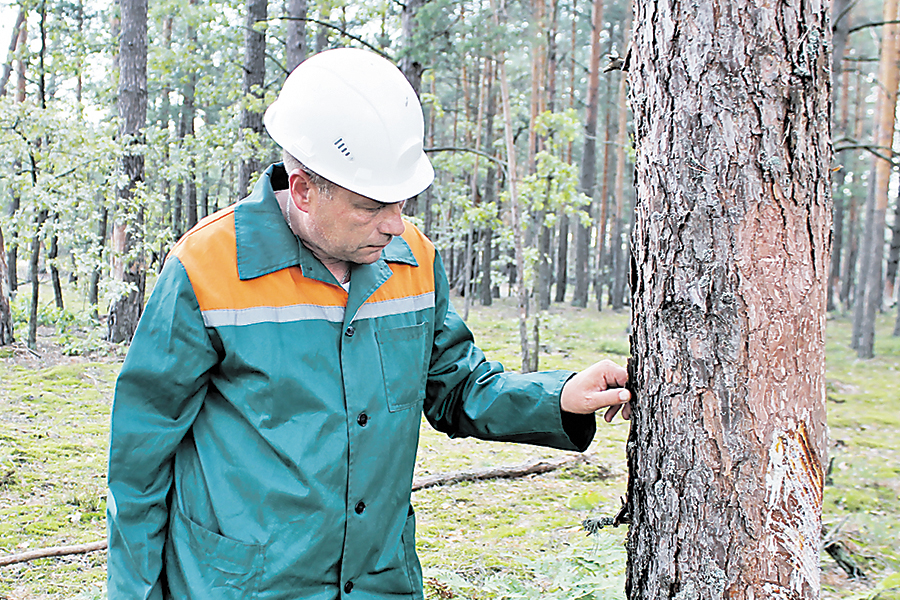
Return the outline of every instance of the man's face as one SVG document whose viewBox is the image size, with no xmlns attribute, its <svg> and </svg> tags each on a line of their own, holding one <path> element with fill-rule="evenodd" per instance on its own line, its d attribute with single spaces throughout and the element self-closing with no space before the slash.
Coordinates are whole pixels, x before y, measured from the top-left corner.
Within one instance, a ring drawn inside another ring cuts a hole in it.
<svg viewBox="0 0 900 600">
<path fill-rule="evenodd" d="M 290 178 L 292 200 L 305 215 L 302 240 L 324 264 L 339 261 L 362 264 L 369 264 L 378 260 L 382 251 L 390 242 L 394 236 L 401 235 L 406 229 L 401 217 L 403 202 L 389 204 L 378 202 L 335 185 L 325 194 L 309 182 L 308 175 L 295 171 Z"/>
</svg>

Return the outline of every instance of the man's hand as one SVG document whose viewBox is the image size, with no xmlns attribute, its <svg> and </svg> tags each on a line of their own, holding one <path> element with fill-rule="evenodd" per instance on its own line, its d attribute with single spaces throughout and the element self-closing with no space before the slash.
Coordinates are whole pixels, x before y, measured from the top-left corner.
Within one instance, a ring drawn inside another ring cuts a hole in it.
<svg viewBox="0 0 900 600">
<path fill-rule="evenodd" d="M 631 415 L 631 393 L 624 388 L 628 378 L 626 369 L 609 360 L 603 360 L 578 373 L 566 382 L 561 393 L 560 404 L 563 411 L 578 414 L 590 414 L 602 408 L 608 407 L 604 417 L 610 423 L 621 408 L 623 419 L 629 419 Z"/>
</svg>

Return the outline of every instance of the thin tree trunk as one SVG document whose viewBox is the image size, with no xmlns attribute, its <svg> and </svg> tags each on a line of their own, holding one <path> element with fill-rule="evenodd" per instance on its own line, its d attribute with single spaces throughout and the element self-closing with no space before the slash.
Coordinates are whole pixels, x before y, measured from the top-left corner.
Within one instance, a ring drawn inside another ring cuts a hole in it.
<svg viewBox="0 0 900 600">
<path fill-rule="evenodd" d="M 127 143 L 120 165 L 126 184 L 118 190 L 119 207 L 134 206 L 134 189 L 144 179 L 144 157 L 138 149 L 143 139 L 142 130 L 146 122 L 147 98 L 147 0 L 120 0 L 121 16 L 121 31 L 119 47 L 119 90 L 118 109 L 120 121 L 119 137 Z M 120 214 L 113 228 L 115 275 L 127 290 L 116 298 L 110 308 L 107 325 L 107 340 L 114 343 L 132 340 L 143 308 L 145 277 L 145 268 L 142 249 L 143 211 L 142 206 Z"/>
<path fill-rule="evenodd" d="M 11 344 L 14 340 L 13 322 L 11 312 L 11 297 L 9 283 L 9 273 L 6 259 L 6 255 L 2 228 L 0 228 L 0 346 Z"/>
<path fill-rule="evenodd" d="M 100 217 L 98 221 L 95 255 L 96 265 L 91 274 L 88 303 L 92 306 L 92 317 L 95 321 L 99 321 L 99 283 L 102 276 L 103 252 L 106 242 L 108 222 L 108 209 L 104 203 L 101 209 Z"/>
<path fill-rule="evenodd" d="M 616 144 L 615 213 L 613 220 L 613 235 L 610 242 L 611 252 L 611 263 L 610 306 L 615 310 L 621 309 L 623 305 L 624 278 L 627 271 L 628 255 L 625 248 L 625 241 L 622 236 L 624 208 L 626 202 L 625 193 L 625 174 L 626 164 L 625 155 L 627 135 L 626 131 L 628 106 L 625 101 L 625 78 L 623 77 L 620 83 L 618 98 L 620 109 L 618 117 L 618 128 Z"/>
<path fill-rule="evenodd" d="M 267 0 L 247 0 L 247 13 L 245 21 L 243 73 L 242 84 L 242 91 L 245 97 L 257 97 L 262 96 L 265 76 L 265 56 L 266 48 L 265 23 L 267 16 Z M 241 109 L 240 124 L 241 134 L 244 139 L 263 134 L 263 114 L 247 108 Z M 253 175 L 259 170 L 260 165 L 257 156 L 244 156 L 240 164 L 238 184 L 239 195 L 244 196 L 249 192 L 249 183 Z"/>
<path fill-rule="evenodd" d="M 48 253 L 48 262 L 51 274 L 52 285 L 54 292 L 54 298 L 56 306 L 60 311 L 64 310 L 64 302 L 60 277 L 59 270 L 56 264 L 59 252 L 58 235 L 54 230 L 50 243 L 50 247 Z M 58 221 L 58 215 L 54 214 L 53 216 L 54 226 Z"/>
<path fill-rule="evenodd" d="M 517 164 L 513 130 L 510 96 L 506 67 L 505 52 L 501 51 L 496 59 L 499 69 L 499 78 L 507 155 L 509 198 L 514 242 L 518 307 L 519 329 L 522 360 L 522 372 L 529 372 L 531 361 L 527 327 L 528 313 L 528 305 L 527 292 L 524 280 L 524 252 L 521 229 L 519 200 L 517 194 Z M 498 27 L 506 22 L 506 7 L 505 0 L 499 0 L 499 8 L 494 11 L 495 25 Z"/>
<path fill-rule="evenodd" d="M 3 65 L 2 75 L 0 75 L 0 98 L 6 95 L 6 87 L 11 74 L 17 48 L 21 48 L 24 46 L 19 46 L 20 32 L 25 22 L 26 13 L 24 8 L 20 6 L 15 23 L 12 29 L 7 61 Z"/>
<path fill-rule="evenodd" d="M 565 211 L 561 210 L 558 217 L 559 226 L 558 231 L 556 290 L 555 302 L 565 302 L 568 280 L 568 258 L 570 238 L 570 220 Z M 574 108 L 574 87 L 576 63 L 577 37 L 577 0 L 572 0 L 571 19 L 571 37 L 569 77 L 569 89 L 568 93 L 570 110 Z M 569 141 L 567 152 L 567 163 L 572 164 L 573 142 Z"/>
<path fill-rule="evenodd" d="M 894 211 L 893 222 L 891 230 L 891 241 L 889 250 L 886 270 L 885 289 L 885 299 L 889 302 L 893 301 L 895 290 L 895 283 L 898 271 L 898 261 L 900 261 L 900 198 L 897 198 Z"/>
<path fill-rule="evenodd" d="M 481 275 L 480 302 L 484 306 L 491 306 L 493 298 L 492 266 L 493 262 L 493 230 L 491 226 L 482 228 Z M 489 58 L 486 65 L 486 74 L 485 91 L 487 98 L 485 117 L 485 148 L 492 148 L 494 141 L 494 119 L 496 112 L 496 94 L 493 86 L 494 76 L 494 60 Z M 496 198 L 496 167 L 494 163 L 490 163 L 487 168 L 484 186 L 483 202 L 488 206 L 494 203 Z"/>
<path fill-rule="evenodd" d="M 892 166 L 888 161 L 876 158 L 874 186 L 875 194 L 871 217 L 866 224 L 867 245 L 871 244 L 870 250 L 863 263 L 867 268 L 866 285 L 860 298 L 865 303 L 857 354 L 861 359 L 874 357 L 875 319 L 882 305 L 885 219 Z M 879 98 L 880 111 L 877 144 L 889 158 L 892 154 L 898 84 L 900 77 L 900 27 L 897 23 L 898 13 L 898 0 L 885 0 L 883 33 L 879 75 L 880 85 L 876 87 Z"/>
<path fill-rule="evenodd" d="M 31 286 L 31 298 L 29 318 L 29 327 L 27 341 L 27 346 L 32 349 L 36 349 L 36 341 L 38 320 L 39 292 L 40 249 L 41 245 L 42 229 L 48 217 L 49 211 L 43 208 L 38 214 L 35 226 L 35 233 L 32 239 L 29 277 Z"/>
<path fill-rule="evenodd" d="M 289 71 L 293 71 L 306 57 L 307 48 L 306 39 L 306 21 L 308 10 L 308 5 L 307 0 L 287 0 L 287 15 L 289 19 L 287 23 L 286 50 L 286 66 Z"/>
<path fill-rule="evenodd" d="M 820 591 L 821 514 L 826 450 L 825 409 L 825 291 L 829 262 L 831 167 L 828 3 L 793 0 L 766 4 L 748 0 L 691 4 L 664 1 L 656 3 L 636 2 L 629 80 L 635 131 L 637 202 L 632 254 L 634 258 L 630 381 L 635 393 L 628 446 L 630 518 L 626 594 L 630 600 L 818 599 Z"/>
<path fill-rule="evenodd" d="M 875 182 L 877 177 L 875 164 L 878 159 L 873 157 L 868 180 L 873 183 L 867 187 L 866 201 L 864 206 L 865 210 L 863 225 L 861 229 L 861 240 L 857 259 L 856 282 L 853 298 L 853 318 L 851 340 L 851 347 L 859 352 L 861 347 L 866 309 L 866 297 L 870 273 L 869 260 L 872 255 L 873 242 L 871 229 L 874 219 L 876 188 Z"/>
<path fill-rule="evenodd" d="M 827 289 L 828 295 L 827 311 L 831 311 L 836 308 L 840 293 L 841 258 L 844 250 L 844 222 L 846 201 L 843 191 L 848 171 L 847 164 L 848 160 L 841 155 L 840 164 L 834 182 L 834 235 L 829 282 Z M 849 72 L 844 72 L 841 79 L 842 81 L 840 101 L 841 115 L 839 121 L 833 125 L 833 131 L 847 131 L 849 112 Z M 839 0 L 839 4 L 845 0 Z"/>
<path fill-rule="evenodd" d="M 9 287 L 11 296 L 18 288 L 18 251 L 20 240 L 18 233 L 14 231 L 11 236 L 7 258 L 7 264 L 9 275 Z M 16 103 L 20 104 L 25 101 L 26 93 L 26 62 L 23 54 L 16 62 L 16 93 L 15 97 Z M 15 222 L 20 208 L 21 200 L 17 192 L 13 191 L 8 214 L 11 221 Z M 27 41 L 27 20 L 22 22 L 18 29 L 17 48 L 25 48 Z M 20 170 L 22 165 L 17 159 L 13 164 L 14 171 Z"/>
<path fill-rule="evenodd" d="M 597 258 L 594 284 L 598 310 L 602 310 L 603 306 L 604 273 L 605 250 L 607 235 L 607 227 L 609 203 L 609 189 L 610 141 L 610 116 L 612 112 L 608 106 L 605 117 L 602 184 L 598 200 L 598 208 L 597 225 L 598 231 L 596 249 Z M 620 110 L 623 105 L 619 104 Z"/>
<path fill-rule="evenodd" d="M 579 191 L 592 201 L 596 182 L 596 131 L 597 127 L 600 53 L 600 36 L 603 26 L 603 0 L 593 0 L 592 9 L 591 48 L 587 95 L 587 106 L 584 129 L 584 142 L 579 183 Z M 575 286 L 572 305 L 578 307 L 586 307 L 590 280 L 589 271 L 590 227 L 579 222 L 575 223 Z"/>
</svg>

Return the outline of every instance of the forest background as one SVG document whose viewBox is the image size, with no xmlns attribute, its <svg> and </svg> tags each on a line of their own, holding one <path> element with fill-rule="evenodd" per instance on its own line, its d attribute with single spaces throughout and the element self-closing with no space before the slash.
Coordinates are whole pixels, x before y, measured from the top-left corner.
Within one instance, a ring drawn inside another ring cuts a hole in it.
<svg viewBox="0 0 900 600">
<path fill-rule="evenodd" d="M 626 68 L 631 8 L 625 1 L 539 0 L 500 7 L 487 2 L 412 1 L 308 2 L 155 2 L 146 14 L 147 50 L 143 58 L 122 52 L 123 11 L 136 3 L 104 4 L 77 1 L 32 0 L 4 5 L 3 26 L 9 44 L 0 84 L 0 343 L 39 352 L 40 326 L 52 330 L 55 348 L 64 355 L 116 354 L 114 344 L 128 341 L 141 305 L 168 250 L 199 219 L 240 199 L 264 165 L 279 159 L 277 149 L 261 129 L 259 114 L 271 102 L 292 65 L 318 50 L 345 45 L 371 48 L 396 61 L 419 91 L 426 114 L 426 145 L 438 172 L 434 187 L 407 205 L 407 215 L 432 237 L 444 258 L 461 313 L 467 316 L 474 303 L 514 310 L 517 352 L 513 358 L 525 371 L 553 364 L 552 337 L 573 307 L 591 312 L 628 308 L 629 244 L 634 202 L 631 126 L 622 67 Z M 898 49 L 889 23 L 897 19 L 895 2 L 834 3 L 833 136 L 835 149 L 833 256 L 828 286 L 830 315 L 847 330 L 837 337 L 861 359 L 882 352 L 886 402 L 896 401 L 896 345 L 888 338 L 900 334 L 900 310 L 896 301 L 900 234 L 896 180 L 882 191 L 869 184 L 876 168 L 894 167 L 893 141 L 882 143 L 877 132 L 895 129 L 880 122 L 876 90 L 889 89 L 896 98 Z M 122 100 L 133 92 L 118 75 L 136 67 L 146 59 L 145 107 L 136 120 Z M 897 564 L 880 551 L 877 571 L 887 581 Z M 858 384 L 839 379 L 836 393 L 854 395 Z M 890 501 L 897 485 L 878 478 Z M 876 310 L 868 310 L 863 298 L 876 298 Z"/>
</svg>

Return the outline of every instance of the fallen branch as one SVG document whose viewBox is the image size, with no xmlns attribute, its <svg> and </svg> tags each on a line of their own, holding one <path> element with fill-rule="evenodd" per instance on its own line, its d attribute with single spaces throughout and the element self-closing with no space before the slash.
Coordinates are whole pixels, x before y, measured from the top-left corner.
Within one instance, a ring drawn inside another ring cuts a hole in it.
<svg viewBox="0 0 900 600">
<path fill-rule="evenodd" d="M 0 556 L 0 567 L 39 559 L 69 555 L 83 554 L 107 549 L 107 541 L 103 540 L 90 543 L 75 545 L 50 547 L 7 556 Z"/>
<path fill-rule="evenodd" d="M 477 481 L 504 478 L 515 478 L 535 474 L 542 474 L 570 466 L 590 462 L 590 458 L 582 454 L 554 459 L 540 459 L 529 461 L 520 465 L 501 467 L 491 467 L 453 473 L 439 474 L 414 478 L 412 491 L 469 481 Z M 107 549 L 106 540 L 96 542 L 78 545 L 50 547 L 7 556 L 0 558 L 0 567 L 45 558 L 88 553 Z M 604 471 L 600 474 L 604 477 L 608 474 Z"/>
<path fill-rule="evenodd" d="M 534 474 L 540 474 L 550 472 L 565 467 L 590 462 L 589 456 L 581 454 L 554 459 L 542 459 L 532 460 L 520 465 L 503 467 L 491 467 L 453 473 L 438 474 L 414 478 L 412 490 L 416 491 L 427 488 L 458 483 L 468 481 L 477 481 L 504 478 L 514 478 Z"/>
</svg>

